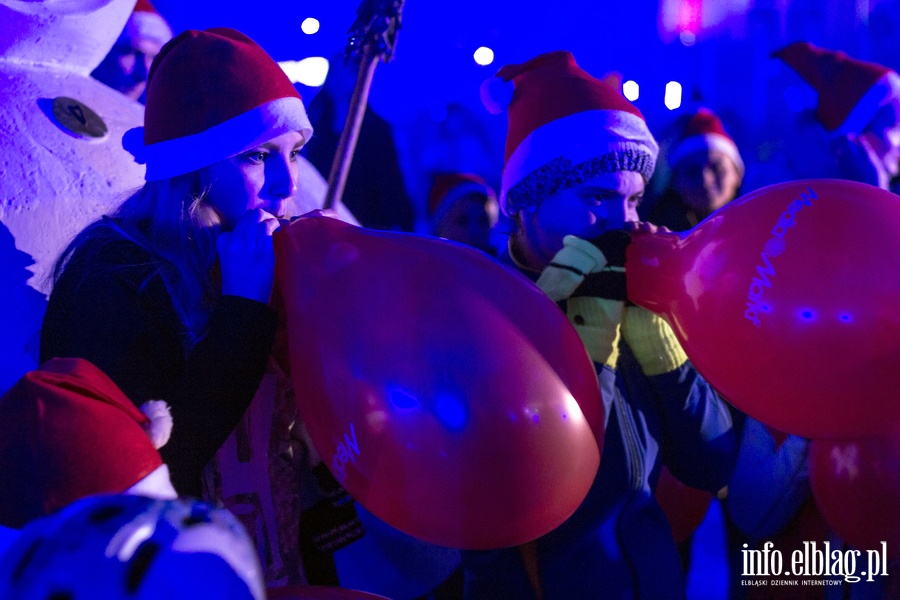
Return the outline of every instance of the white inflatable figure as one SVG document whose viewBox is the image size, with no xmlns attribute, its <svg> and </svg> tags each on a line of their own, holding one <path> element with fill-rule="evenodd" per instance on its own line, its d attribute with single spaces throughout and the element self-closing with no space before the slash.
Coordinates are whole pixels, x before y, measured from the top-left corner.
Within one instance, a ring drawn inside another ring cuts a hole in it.
<svg viewBox="0 0 900 600">
<path fill-rule="evenodd" d="M 0 558 L 0 597 L 10 600 L 90 598 L 104 600 L 193 600 L 199 598 L 222 600 L 265 600 L 266 594 L 260 568 L 247 533 L 236 518 L 226 510 L 188 499 L 160 500 L 130 495 L 98 495 L 82 499 L 53 514 L 29 523 Z"/>
<path fill-rule="evenodd" d="M 135 5 L 135 0 L 0 0 L 0 157 L 0 264 L 6 265 L 0 272 L 0 390 L 5 392 L 22 374 L 37 367 L 39 331 L 49 288 L 49 276 L 57 256 L 77 232 L 119 203 L 128 192 L 142 185 L 144 170 L 122 146 L 123 132 L 142 124 L 143 107 L 89 76 L 112 47 Z"/>
</svg>

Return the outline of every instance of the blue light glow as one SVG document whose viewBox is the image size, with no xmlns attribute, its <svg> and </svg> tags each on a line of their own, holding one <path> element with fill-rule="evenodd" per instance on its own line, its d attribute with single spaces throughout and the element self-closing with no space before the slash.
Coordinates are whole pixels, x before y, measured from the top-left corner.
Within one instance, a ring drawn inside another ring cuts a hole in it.
<svg viewBox="0 0 900 600">
<path fill-rule="evenodd" d="M 391 404 L 397 408 L 402 409 L 412 409 L 420 406 L 419 400 L 415 396 L 403 389 L 396 387 L 388 387 L 387 392 L 388 399 Z"/>
<path fill-rule="evenodd" d="M 459 431 L 463 429 L 467 423 L 468 419 L 468 415 L 465 405 L 456 396 L 446 395 L 436 396 L 434 404 L 434 412 L 439 421 L 448 429 L 454 431 Z"/>
</svg>

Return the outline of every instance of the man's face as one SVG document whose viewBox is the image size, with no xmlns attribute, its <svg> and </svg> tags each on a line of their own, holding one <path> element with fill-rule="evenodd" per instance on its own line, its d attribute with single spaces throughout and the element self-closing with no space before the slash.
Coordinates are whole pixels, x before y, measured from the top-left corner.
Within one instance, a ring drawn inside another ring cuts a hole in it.
<svg viewBox="0 0 900 600">
<path fill-rule="evenodd" d="M 532 258 L 528 267 L 542 270 L 563 246 L 563 236 L 572 235 L 587 239 L 596 237 L 609 230 L 622 229 L 626 223 L 638 221 L 637 208 L 645 190 L 645 182 L 641 174 L 630 170 L 604 174 L 575 186 L 560 191 L 544 200 L 533 210 L 527 209 L 520 211 L 522 232 L 520 239 L 527 247 L 526 251 Z"/>
<path fill-rule="evenodd" d="M 139 101 L 146 89 L 148 73 L 153 60 L 161 48 L 161 44 L 157 41 L 145 38 L 133 38 L 122 36 L 97 68 L 92 74 L 94 78 L 115 89 L 135 101 Z"/>
</svg>

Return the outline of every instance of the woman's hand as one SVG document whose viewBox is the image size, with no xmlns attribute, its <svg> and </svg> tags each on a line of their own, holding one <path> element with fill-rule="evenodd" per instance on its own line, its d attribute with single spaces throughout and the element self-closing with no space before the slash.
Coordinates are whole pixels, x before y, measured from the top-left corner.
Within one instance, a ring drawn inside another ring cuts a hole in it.
<svg viewBox="0 0 900 600">
<path fill-rule="evenodd" d="M 246 212 L 231 232 L 221 233 L 216 241 L 222 276 L 222 294 L 243 297 L 265 303 L 270 301 L 274 280 L 275 255 L 272 237 L 282 223 L 272 215 L 260 209 L 254 209 Z"/>
<path fill-rule="evenodd" d="M 667 227 L 659 226 L 649 222 L 630 222 L 625 224 L 624 229 L 630 233 L 645 234 L 668 233 L 672 233 Z"/>
</svg>

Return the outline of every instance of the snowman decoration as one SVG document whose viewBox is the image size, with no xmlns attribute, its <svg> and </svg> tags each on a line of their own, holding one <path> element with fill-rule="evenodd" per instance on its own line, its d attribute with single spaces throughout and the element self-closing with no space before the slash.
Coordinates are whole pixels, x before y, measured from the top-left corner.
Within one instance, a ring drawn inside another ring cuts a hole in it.
<svg viewBox="0 0 900 600">
<path fill-rule="evenodd" d="M 143 169 L 121 145 L 123 132 L 142 123 L 142 106 L 90 77 L 91 72 L 109 52 L 132 11 L 136 0 L 0 0 L 0 141 L 0 265 L 0 286 L 4 290 L 0 318 L 0 393 L 25 372 L 36 367 L 40 325 L 50 287 L 49 277 L 58 254 L 82 228 L 117 205 L 127 193 L 143 184 Z"/>
</svg>

